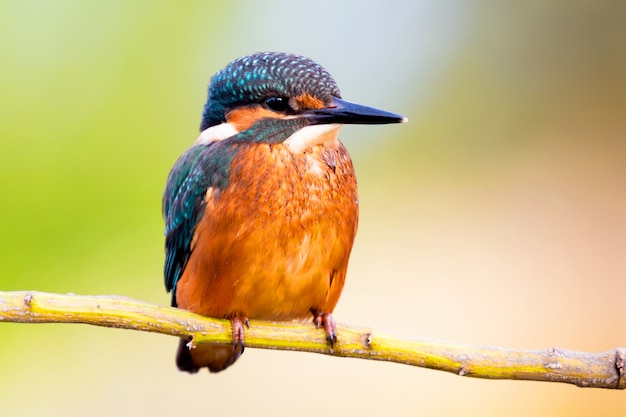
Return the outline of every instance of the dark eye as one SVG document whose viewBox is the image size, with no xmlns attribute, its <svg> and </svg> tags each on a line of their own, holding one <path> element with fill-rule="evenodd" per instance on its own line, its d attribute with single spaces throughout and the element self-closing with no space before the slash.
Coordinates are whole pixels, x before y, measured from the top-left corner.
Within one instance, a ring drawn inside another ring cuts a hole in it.
<svg viewBox="0 0 626 417">
<path fill-rule="evenodd" d="M 287 110 L 289 106 L 288 100 L 286 98 L 282 97 L 269 97 L 265 99 L 265 104 L 272 110 L 279 112 L 283 112 Z"/>
</svg>

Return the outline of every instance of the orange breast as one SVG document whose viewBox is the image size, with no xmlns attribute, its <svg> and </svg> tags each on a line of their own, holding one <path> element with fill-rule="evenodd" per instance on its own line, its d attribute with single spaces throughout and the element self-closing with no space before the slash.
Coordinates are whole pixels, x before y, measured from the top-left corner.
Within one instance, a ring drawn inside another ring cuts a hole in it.
<svg viewBox="0 0 626 417">
<path fill-rule="evenodd" d="M 216 317 L 240 316 L 259 319 L 288 320 L 309 317 L 311 308 L 331 313 L 336 305 L 344 283 L 350 253 L 356 232 L 358 217 L 358 198 L 353 166 L 347 151 L 338 140 L 331 144 L 314 146 L 301 153 L 293 154 L 282 144 L 251 144 L 232 161 L 230 186 L 223 190 L 208 189 L 207 207 L 196 231 L 192 253 L 185 270 L 177 285 L 176 297 L 179 307 L 204 315 Z"/>
</svg>

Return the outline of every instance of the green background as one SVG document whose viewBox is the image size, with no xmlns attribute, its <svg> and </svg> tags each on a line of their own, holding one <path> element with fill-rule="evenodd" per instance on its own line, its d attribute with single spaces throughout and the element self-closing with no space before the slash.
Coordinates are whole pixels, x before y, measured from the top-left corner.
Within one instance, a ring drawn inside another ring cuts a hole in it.
<svg viewBox="0 0 626 417">
<path fill-rule="evenodd" d="M 402 126 L 346 126 L 341 135 L 354 159 L 360 186 L 361 222 L 344 293 L 334 315 L 341 322 L 378 328 L 400 335 L 520 348 L 562 347 L 577 350 L 602 351 L 626 345 L 622 323 L 626 285 L 626 49 L 625 3 L 605 1 L 516 1 L 308 2 L 4 1 L 0 3 L 0 289 L 123 295 L 161 304 L 170 302 L 162 283 L 163 242 L 160 200 L 167 174 L 175 159 L 195 141 L 209 77 L 233 59 L 256 51 L 279 50 L 310 56 L 334 74 L 345 99 L 400 113 L 411 120 Z M 604 415 L 624 408 L 624 392 L 576 389 L 566 385 L 476 380 L 403 366 L 298 353 L 249 350 L 234 367 L 219 375 L 178 373 L 173 361 L 177 340 L 163 336 L 75 325 L 0 325 L 0 412 L 1 416 L 220 415 L 509 415 Z"/>
</svg>

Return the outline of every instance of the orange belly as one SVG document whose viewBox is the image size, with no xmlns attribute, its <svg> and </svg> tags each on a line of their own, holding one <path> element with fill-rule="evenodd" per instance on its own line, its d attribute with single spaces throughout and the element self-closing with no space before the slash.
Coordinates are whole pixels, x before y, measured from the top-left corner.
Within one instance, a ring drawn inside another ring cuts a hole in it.
<svg viewBox="0 0 626 417">
<path fill-rule="evenodd" d="M 319 145 L 295 155 L 282 144 L 252 144 L 231 163 L 231 178 L 229 186 L 223 190 L 209 189 L 206 196 L 206 209 L 195 231 L 191 254 L 183 274 L 176 287 L 176 299 L 179 307 L 203 315 L 215 317 L 246 317 L 255 319 L 278 320 L 304 319 L 311 316 L 311 309 L 332 313 L 344 284 L 348 262 L 358 223 L 358 198 L 353 166 L 343 145 L 338 141 L 330 145 Z"/>
</svg>

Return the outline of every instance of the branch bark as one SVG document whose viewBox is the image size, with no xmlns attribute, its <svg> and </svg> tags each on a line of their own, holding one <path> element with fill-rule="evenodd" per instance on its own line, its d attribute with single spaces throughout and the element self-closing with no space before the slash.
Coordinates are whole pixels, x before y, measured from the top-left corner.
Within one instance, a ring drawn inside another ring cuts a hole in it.
<svg viewBox="0 0 626 417">
<path fill-rule="evenodd" d="M 467 346 L 422 339 L 406 340 L 393 337 L 377 330 L 338 325 L 338 341 L 334 349 L 330 350 L 323 330 L 310 325 L 290 322 L 270 322 L 253 320 L 246 332 L 246 347 L 300 351 L 347 357 L 393 362 L 450 372 L 462 376 L 491 379 L 528 380 L 569 383 L 581 387 L 616 389 L 626 389 L 626 348 L 621 348 L 599 353 L 578 352 L 554 348 L 539 350 L 518 350 L 481 346 Z M 188 339 L 192 344 L 209 343 L 232 343 L 232 329 L 228 320 L 203 317 L 180 309 L 159 306 L 119 296 L 82 296 L 70 294 L 65 295 L 30 291 L 0 292 L 0 322 L 35 323 L 78 323 L 159 333 Z"/>
</svg>

